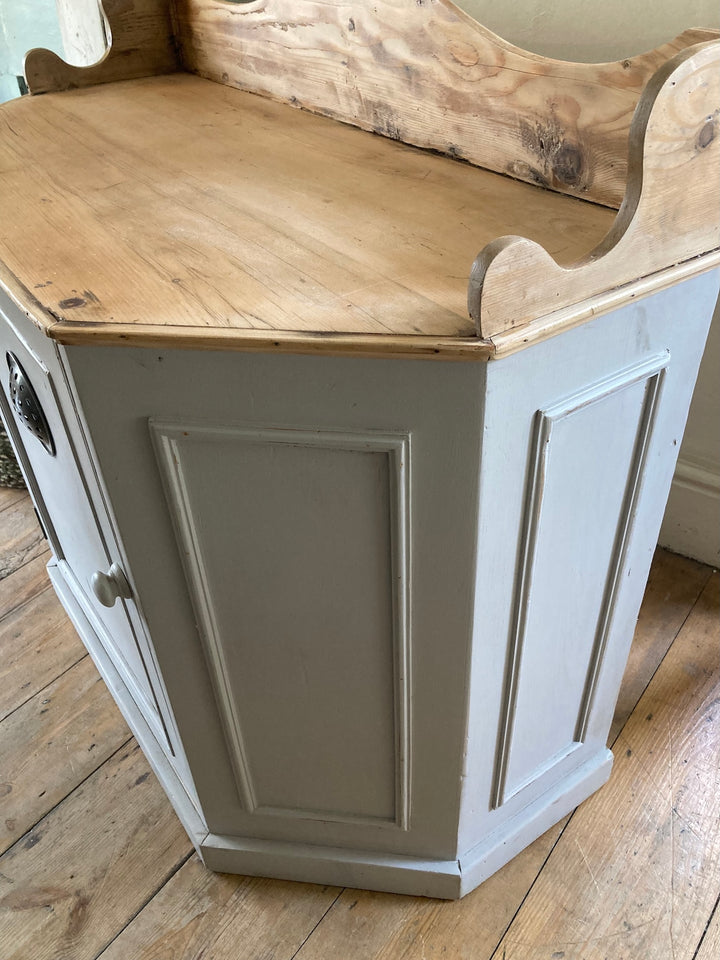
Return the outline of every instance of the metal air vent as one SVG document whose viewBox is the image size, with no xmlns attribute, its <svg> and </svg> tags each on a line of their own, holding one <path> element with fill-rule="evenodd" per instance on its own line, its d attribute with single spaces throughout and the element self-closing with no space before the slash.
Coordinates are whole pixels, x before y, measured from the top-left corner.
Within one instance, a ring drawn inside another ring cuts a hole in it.
<svg viewBox="0 0 720 960">
<path fill-rule="evenodd" d="M 50 428 L 39 400 L 22 366 L 16 356 L 9 351 L 6 355 L 9 371 L 9 387 L 10 399 L 14 410 L 19 420 L 40 442 L 50 455 L 55 456 L 55 447 Z"/>
</svg>

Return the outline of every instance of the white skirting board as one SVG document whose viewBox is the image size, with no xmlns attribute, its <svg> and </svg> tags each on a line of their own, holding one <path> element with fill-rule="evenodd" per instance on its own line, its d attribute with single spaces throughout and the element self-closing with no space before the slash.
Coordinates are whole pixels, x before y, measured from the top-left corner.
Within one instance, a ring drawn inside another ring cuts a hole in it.
<svg viewBox="0 0 720 960">
<path fill-rule="evenodd" d="M 678 461 L 659 539 L 660 545 L 673 551 L 716 567 L 720 566 L 720 473 L 716 464 L 682 458 Z"/>
</svg>

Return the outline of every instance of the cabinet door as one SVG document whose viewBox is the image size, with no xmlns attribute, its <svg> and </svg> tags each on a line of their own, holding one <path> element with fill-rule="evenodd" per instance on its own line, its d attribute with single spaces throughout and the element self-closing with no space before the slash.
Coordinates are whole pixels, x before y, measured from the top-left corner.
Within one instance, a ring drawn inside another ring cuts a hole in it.
<svg viewBox="0 0 720 960">
<path fill-rule="evenodd" d="M 463 759 L 464 703 L 469 648 L 474 539 L 472 513 L 477 481 L 482 366 L 379 360 L 69 347 L 66 356 L 105 482 L 208 827 L 215 834 L 275 841 L 292 841 L 452 858 Z"/>
<path fill-rule="evenodd" d="M 106 572 L 117 558 L 106 547 L 62 408 L 72 417 L 69 401 L 63 394 L 61 373 L 51 343 L 43 340 L 27 320 L 23 323 L 12 303 L 3 298 L 0 304 L 0 355 L 2 387 L 0 398 L 2 413 L 22 466 L 39 516 L 61 571 L 135 698 L 156 726 L 162 728 L 158 707 L 145 663 L 123 601 L 119 598 L 111 608 L 100 605 L 91 588 L 92 574 Z M 17 389 L 21 390 L 25 405 L 17 409 Z M 28 398 L 34 396 L 42 412 L 35 412 L 33 400 L 28 408 Z M 38 418 L 44 421 L 42 430 L 38 429 Z"/>
</svg>

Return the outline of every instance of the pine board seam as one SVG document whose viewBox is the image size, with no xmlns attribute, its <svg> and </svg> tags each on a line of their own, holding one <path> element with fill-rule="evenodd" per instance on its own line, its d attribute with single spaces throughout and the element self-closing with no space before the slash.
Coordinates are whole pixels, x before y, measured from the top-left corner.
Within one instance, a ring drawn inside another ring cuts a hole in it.
<svg viewBox="0 0 720 960">
<path fill-rule="evenodd" d="M 497 942 L 490 952 L 487 956 L 488 960 L 492 960 L 507 934 L 515 921 L 525 902 L 534 888 L 555 848 L 562 838 L 566 830 L 573 818 L 577 809 L 576 807 L 567 817 L 556 839 L 549 849 L 535 876 L 532 880 L 527 889 L 521 898 L 512 916 L 503 930 Z M 504 955 L 502 960 L 505 960 Z"/>
<path fill-rule="evenodd" d="M 101 960 L 102 957 L 115 941 L 121 936 L 124 931 L 152 901 L 179 871 L 191 858 L 195 851 L 191 844 L 190 849 L 173 867 L 167 874 L 156 888 L 144 901 L 109 941 L 101 948 L 100 952 L 95 955 L 94 960 Z M 107 758 L 104 762 L 105 764 L 111 758 Z M 127 746 L 128 741 L 122 746 Z"/>
<path fill-rule="evenodd" d="M 32 561 L 38 559 L 47 555 L 49 561 L 51 557 L 51 551 L 47 547 L 44 551 L 36 556 L 26 559 L 16 567 L 4 576 L 0 577 L 0 580 L 4 580 L 16 573 Z M 32 599 L 34 599 L 31 597 L 14 607 L 13 610 L 18 610 L 25 603 Z M 39 596 L 47 588 L 42 588 L 44 589 L 39 591 L 33 596 L 35 597 Z M 10 609 L 7 613 L 13 612 Z M 48 587 L 50 586 L 48 582 Z"/>
<path fill-rule="evenodd" d="M 2 506 L 0 506 L 0 513 L 14 506 L 25 496 L 27 496 L 27 490 L 23 490 L 20 488 L 18 488 L 12 492 L 18 494 Z"/>
<path fill-rule="evenodd" d="M 2 732 L 1 724 L 31 700 L 46 690 L 54 683 L 88 657 L 88 652 L 85 653 L 50 680 L 46 684 L 34 691 L 32 695 L 22 702 L 13 707 L 9 712 L 0 718 L 0 735 Z"/>
<path fill-rule="evenodd" d="M 697 957 L 703 945 L 709 929 L 720 906 L 720 893 L 709 916 L 703 932 L 691 959 L 692 960 L 696 960 Z"/>
<path fill-rule="evenodd" d="M 16 840 L 9 846 L 0 852 L 0 860 L 16 846 L 24 840 L 63 803 L 67 801 L 75 792 L 82 785 L 93 776 L 108 762 L 131 743 L 134 738 L 130 736 L 111 754 L 100 764 L 79 781 L 75 785 L 65 796 L 60 799 L 50 808 L 36 821 Z"/>
<path fill-rule="evenodd" d="M 288 960 L 296 960 L 300 953 L 322 923 L 327 915 L 333 908 L 347 888 L 341 888 L 335 898 L 323 913 L 321 917 L 309 932 L 297 949 Z"/>
<path fill-rule="evenodd" d="M 35 593 L 21 601 L 6 611 L 0 619 L 1 622 L 20 610 L 25 606 L 40 597 L 52 587 L 48 580 L 44 586 Z M 24 562 L 1 580 L 7 580 L 22 569 L 28 564 L 34 561 L 42 558 L 47 554 L 48 561 L 52 555 L 49 549 L 45 553 Z"/>
</svg>

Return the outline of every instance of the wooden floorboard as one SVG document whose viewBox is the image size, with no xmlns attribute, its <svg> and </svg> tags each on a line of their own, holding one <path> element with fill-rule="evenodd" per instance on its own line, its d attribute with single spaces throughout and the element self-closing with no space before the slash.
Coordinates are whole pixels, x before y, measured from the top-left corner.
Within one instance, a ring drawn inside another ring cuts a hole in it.
<svg viewBox="0 0 720 960">
<path fill-rule="evenodd" d="M 118 751 L 0 858 L 0 956 L 5 960 L 88 960 L 95 957 L 154 895 L 190 853 L 190 843 L 134 740 Z"/>
<path fill-rule="evenodd" d="M 211 874 L 194 854 L 140 914 L 101 955 L 101 960 L 156 960 L 160 957 L 174 958 L 205 957 L 215 960 L 290 960 L 320 922 L 342 891 L 338 888 L 280 881 Z"/>
<path fill-rule="evenodd" d="M 0 487 L 0 512 L 17 501 L 22 500 L 27 494 L 26 490 L 23 488 Z"/>
<path fill-rule="evenodd" d="M 45 590 L 49 590 L 49 583 L 46 567 L 51 552 L 47 550 L 15 571 L 12 576 L 8 576 L 0 580 L 0 623 L 12 611 L 18 608 Z"/>
<path fill-rule="evenodd" d="M 3 538 L 3 548 L 0 554 L 0 580 L 4 579 L 26 563 L 46 552 L 47 544 L 37 521 L 30 497 L 26 495 L 12 502 L 1 511 Z"/>
<path fill-rule="evenodd" d="M 711 575 L 710 567 L 658 548 L 655 555 L 621 687 L 608 740 L 611 745 L 633 710 L 641 695 L 692 609 Z"/>
<path fill-rule="evenodd" d="M 704 932 L 696 953 L 692 960 L 717 960 L 720 955 L 720 902 L 717 902 L 712 916 Z"/>
<path fill-rule="evenodd" d="M 0 740 L 0 770 L 3 781 L 0 785 L 3 815 L 0 821 L 0 854 L 6 850 L 125 743 L 130 739 L 131 734 L 88 655 L 13 712 L 2 725 Z"/>
<path fill-rule="evenodd" d="M 587 960 L 604 960 L 610 955 L 648 960 L 669 960 L 693 955 L 720 892 L 720 667 L 718 663 L 718 588 L 720 575 L 713 576 L 618 738 L 613 773 L 609 784 L 579 807 L 494 956 L 494 960 L 544 960 L 551 956 Z"/>
<path fill-rule="evenodd" d="M 166 799 L 47 583 L 47 551 L 25 492 L 0 497 L 0 704 L 0 876 L 0 960 L 375 960 L 655 960 L 716 960 L 720 955 L 720 692 L 718 688 L 718 577 L 708 568 L 660 550 L 656 555 L 613 723 L 616 763 L 609 784 L 462 901 L 446 902 L 321 886 L 212 874 L 200 864 Z"/>
<path fill-rule="evenodd" d="M 11 611 L 0 623 L 0 718 L 4 718 L 44 688 L 85 655 L 85 650 L 54 593 L 49 586 L 29 601 Z"/>
</svg>

